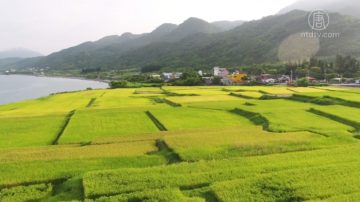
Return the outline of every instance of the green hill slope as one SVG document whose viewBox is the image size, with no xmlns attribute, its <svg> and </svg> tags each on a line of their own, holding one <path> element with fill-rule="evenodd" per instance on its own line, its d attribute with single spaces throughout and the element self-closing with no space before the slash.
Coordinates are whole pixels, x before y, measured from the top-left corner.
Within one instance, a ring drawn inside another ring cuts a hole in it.
<svg viewBox="0 0 360 202">
<path fill-rule="evenodd" d="M 199 19 L 191 18 L 180 25 L 164 24 L 151 33 L 140 35 L 125 34 L 119 37 L 115 36 L 108 37 L 96 42 L 88 42 L 42 58 L 23 60 L 12 65 L 19 68 L 34 67 L 49 67 L 53 69 L 103 69 L 101 70 L 139 68 L 146 65 L 157 65 L 169 67 L 193 67 L 210 68 L 216 65 L 244 65 L 257 63 L 276 62 L 283 60 L 282 53 L 286 53 L 291 56 L 293 60 L 301 61 L 314 55 L 321 57 L 333 57 L 337 54 L 360 56 L 360 19 L 334 13 L 330 13 L 331 22 L 328 28 L 323 32 L 341 35 L 336 38 L 310 38 L 302 37 L 301 33 L 312 32 L 308 22 L 308 12 L 296 10 L 282 15 L 269 16 L 259 20 L 244 23 L 240 26 L 225 32 L 214 24 L 211 24 Z M 287 48 L 283 51 L 284 43 Z"/>
</svg>

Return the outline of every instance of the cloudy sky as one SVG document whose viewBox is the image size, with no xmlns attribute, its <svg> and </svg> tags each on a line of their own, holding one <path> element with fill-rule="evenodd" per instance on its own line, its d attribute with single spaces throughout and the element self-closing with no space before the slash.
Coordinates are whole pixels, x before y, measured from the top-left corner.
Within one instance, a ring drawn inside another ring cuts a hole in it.
<svg viewBox="0 0 360 202">
<path fill-rule="evenodd" d="M 190 17 L 196 17 L 201 18 L 210 22 L 222 20 L 249 20 L 258 19 L 264 16 L 275 14 L 282 8 L 296 1 L 297 0 L 179 0 L 0 0 L 0 50 L 4 50 L 21 47 L 31 49 L 46 54 L 73 46 L 85 41 L 93 41 L 108 35 L 121 34 L 125 32 L 139 33 L 150 32 L 159 25 L 165 22 L 174 23 L 178 24 Z"/>
</svg>

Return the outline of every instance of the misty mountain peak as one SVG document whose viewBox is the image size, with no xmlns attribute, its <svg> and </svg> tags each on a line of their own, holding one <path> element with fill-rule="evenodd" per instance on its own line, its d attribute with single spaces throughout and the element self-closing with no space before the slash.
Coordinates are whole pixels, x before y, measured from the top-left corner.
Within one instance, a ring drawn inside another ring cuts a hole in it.
<svg viewBox="0 0 360 202">
<path fill-rule="evenodd" d="M 28 58 L 41 56 L 43 55 L 35 51 L 23 48 L 16 48 L 8 50 L 0 51 L 0 59 L 7 58 Z"/>
<path fill-rule="evenodd" d="M 223 31 L 227 31 L 235 28 L 243 24 L 245 22 L 243 21 L 218 21 L 210 23 L 212 24 L 219 28 Z"/>
<path fill-rule="evenodd" d="M 360 12 L 359 14 L 360 6 L 360 2 L 357 0 L 325 0 L 321 1 L 303 0 L 299 0 L 293 4 L 279 11 L 279 14 L 287 13 L 288 12 L 296 9 L 308 11 L 317 10 L 319 9 L 333 12 L 337 12 L 342 14 L 344 15 L 348 15 L 356 17 L 360 17 Z"/>
<path fill-rule="evenodd" d="M 199 18 L 194 17 L 190 17 L 181 24 L 179 26 L 195 25 L 203 24 L 206 25 L 204 24 L 209 24 L 208 22 Z"/>
<path fill-rule="evenodd" d="M 132 39 L 137 37 L 137 35 L 133 34 L 130 32 L 126 32 L 122 34 L 121 37 L 122 38 Z"/>
<path fill-rule="evenodd" d="M 216 26 L 211 24 L 204 20 L 198 18 L 192 17 L 181 23 L 175 30 L 174 30 L 170 33 L 168 37 L 168 41 L 177 41 L 195 34 L 202 33 L 214 33 L 219 32 L 222 30 L 217 27 Z"/>
<path fill-rule="evenodd" d="M 155 29 L 152 33 L 154 34 L 158 34 L 169 33 L 174 30 L 179 26 L 175 25 L 177 24 L 165 23 L 161 25 Z"/>
<path fill-rule="evenodd" d="M 138 37 L 138 35 L 135 35 L 131 33 L 128 32 L 121 35 L 122 36 L 117 35 L 113 35 L 107 36 L 93 43 L 98 47 L 101 47 L 113 44 L 121 44 L 130 40 L 134 39 Z"/>
</svg>

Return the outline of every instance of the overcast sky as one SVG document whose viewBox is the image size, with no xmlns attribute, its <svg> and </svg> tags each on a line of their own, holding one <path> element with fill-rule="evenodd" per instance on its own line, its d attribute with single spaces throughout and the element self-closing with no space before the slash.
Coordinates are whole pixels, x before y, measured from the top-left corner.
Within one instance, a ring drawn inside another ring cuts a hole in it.
<svg viewBox="0 0 360 202">
<path fill-rule="evenodd" d="M 197 17 L 210 22 L 222 20 L 252 20 L 277 13 L 280 9 L 296 1 L 297 0 L 0 0 L 0 50 L 4 50 L 21 47 L 31 49 L 46 54 L 66 48 L 87 41 L 93 41 L 108 35 L 119 35 L 125 32 L 139 33 L 150 32 L 162 23 L 166 22 L 179 24 L 190 17 Z"/>
</svg>

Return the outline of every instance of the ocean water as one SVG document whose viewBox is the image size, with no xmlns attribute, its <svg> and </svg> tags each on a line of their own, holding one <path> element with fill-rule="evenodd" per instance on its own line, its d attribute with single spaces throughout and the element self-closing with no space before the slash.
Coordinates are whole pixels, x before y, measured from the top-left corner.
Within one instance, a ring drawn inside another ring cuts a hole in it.
<svg viewBox="0 0 360 202">
<path fill-rule="evenodd" d="M 87 88 L 100 89 L 109 87 L 107 83 L 95 81 L 88 80 L 74 79 L 62 78 L 44 77 L 40 77 L 20 75 L 0 75 L 0 104 L 4 104 L 13 102 L 42 97 L 50 94 L 59 92 L 70 91 L 83 90 Z"/>
</svg>

